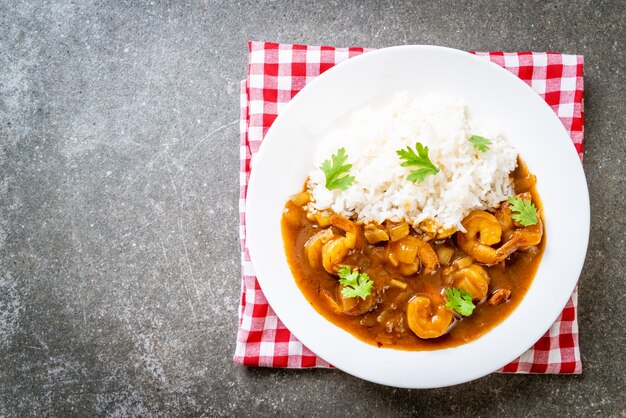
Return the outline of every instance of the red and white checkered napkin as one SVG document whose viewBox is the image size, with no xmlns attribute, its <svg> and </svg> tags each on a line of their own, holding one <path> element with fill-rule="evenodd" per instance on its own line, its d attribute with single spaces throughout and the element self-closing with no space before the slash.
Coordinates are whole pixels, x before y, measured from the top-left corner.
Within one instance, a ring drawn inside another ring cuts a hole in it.
<svg viewBox="0 0 626 418">
<path fill-rule="evenodd" d="M 257 151 L 267 131 L 283 107 L 311 80 L 338 63 L 368 51 L 362 48 L 342 48 L 251 42 L 247 80 L 241 83 L 241 108 L 240 231 L 242 258 L 242 288 L 238 335 L 234 360 L 238 365 L 255 366 L 305 368 L 310 367 L 333 367 L 301 344 L 279 320 L 265 298 L 255 276 L 246 245 L 245 204 L 247 185 L 250 173 L 250 159 Z M 583 56 L 554 53 L 520 52 L 516 53 L 491 52 L 474 54 L 498 64 L 519 77 L 533 88 L 551 107 L 565 126 L 581 158 L 583 149 Z M 578 339 L 577 308 L 577 291 L 575 290 L 563 312 L 546 334 L 531 349 L 499 371 L 508 373 L 582 373 Z"/>
</svg>

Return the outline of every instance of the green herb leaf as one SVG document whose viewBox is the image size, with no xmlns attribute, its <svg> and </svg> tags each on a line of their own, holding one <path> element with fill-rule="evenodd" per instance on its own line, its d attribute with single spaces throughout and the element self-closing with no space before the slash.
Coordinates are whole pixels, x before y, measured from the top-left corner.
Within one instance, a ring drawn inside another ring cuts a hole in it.
<svg viewBox="0 0 626 418">
<path fill-rule="evenodd" d="M 395 151 L 401 159 L 406 160 L 400 165 L 403 167 L 418 167 L 418 170 L 412 170 L 407 178 L 409 180 L 413 182 L 422 182 L 429 175 L 437 174 L 439 170 L 430 160 L 428 156 L 428 147 L 424 147 L 421 143 L 417 142 L 415 146 L 417 153 L 409 147 L 405 150 L 403 149 Z"/>
<path fill-rule="evenodd" d="M 347 298 L 360 297 L 365 300 L 371 293 L 373 282 L 366 273 L 359 273 L 358 269 L 352 270 L 348 267 L 341 267 L 338 273 L 340 278 L 339 283 L 344 286 L 342 290 L 342 295 Z"/>
<path fill-rule="evenodd" d="M 475 149 L 481 152 L 485 152 L 488 151 L 489 147 L 492 143 L 490 140 L 481 136 L 476 135 L 472 135 L 468 140 L 471 144 L 472 143 Z"/>
<path fill-rule="evenodd" d="M 325 173 L 326 181 L 325 185 L 328 190 L 340 189 L 345 190 L 351 185 L 355 177 L 347 175 L 352 166 L 351 164 L 343 164 L 347 161 L 348 157 L 345 153 L 345 148 L 341 148 L 336 152 L 338 153 L 331 156 L 332 162 L 326 159 L 319 168 Z"/>
<path fill-rule="evenodd" d="M 455 288 L 448 288 L 445 292 L 447 299 L 446 306 L 449 310 L 453 310 L 464 316 L 470 316 L 475 308 L 475 305 L 473 304 L 471 295 L 466 291 Z"/>
<path fill-rule="evenodd" d="M 508 201 L 511 205 L 512 214 L 512 218 L 524 226 L 536 225 L 538 223 L 537 214 L 537 209 L 531 200 L 523 199 L 518 196 L 508 197 Z"/>
</svg>

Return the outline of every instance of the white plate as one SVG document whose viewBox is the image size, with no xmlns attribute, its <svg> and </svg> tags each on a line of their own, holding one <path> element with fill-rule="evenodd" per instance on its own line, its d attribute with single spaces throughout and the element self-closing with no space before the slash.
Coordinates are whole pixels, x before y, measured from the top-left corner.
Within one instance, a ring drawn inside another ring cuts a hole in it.
<svg viewBox="0 0 626 418">
<path fill-rule="evenodd" d="M 564 307 L 575 286 L 584 262 L 589 235 L 589 199 L 584 173 L 573 144 L 558 118 L 545 102 L 520 79 L 495 64 L 462 51 L 432 46 L 399 46 L 366 53 L 334 67 L 306 86 L 282 111 L 267 134 L 258 153 L 254 158 L 247 198 L 247 242 L 255 271 L 264 294 L 280 319 L 301 342 L 322 358 L 342 370 L 358 377 L 385 385 L 410 388 L 430 388 L 452 385 L 478 378 L 496 370 L 518 357 L 538 340 L 553 323 Z M 427 92 L 442 92 L 465 99 L 470 112 L 487 123 L 495 121 L 505 137 L 514 145 L 538 180 L 538 188 L 544 208 L 547 243 L 543 258 L 531 287 L 517 309 L 496 328 L 474 341 L 458 347 L 434 351 L 411 352 L 370 346 L 332 324 L 315 311 L 302 295 L 291 274 L 284 251 L 280 225 L 281 213 L 287 198 L 300 190 L 313 165 L 312 156 L 317 142 L 332 125 L 341 122 L 350 112 L 403 90 L 419 94 Z"/>
</svg>

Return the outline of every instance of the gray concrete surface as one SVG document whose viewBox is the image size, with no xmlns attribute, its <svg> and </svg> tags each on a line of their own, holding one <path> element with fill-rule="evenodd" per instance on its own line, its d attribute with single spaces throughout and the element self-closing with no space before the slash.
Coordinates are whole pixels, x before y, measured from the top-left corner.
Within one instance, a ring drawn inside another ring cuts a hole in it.
<svg viewBox="0 0 626 418">
<path fill-rule="evenodd" d="M 624 78 L 626 9 L 623 1 L 493 2 L 378 2 L 182 1 L 178 2 L 94 1 L 8 1 L 0 3 L 0 255 L 0 416 L 37 416 L 318 415 L 402 416 L 415 415 L 530 416 L 626 416 L 625 383 L 625 197 Z M 580 283 L 580 328 L 584 374 L 580 376 L 526 376 L 492 375 L 466 385 L 430 391 L 398 390 L 364 382 L 335 370 L 299 371 L 243 368 L 232 364 L 239 292 L 238 217 L 238 86 L 246 71 L 247 39 L 376 47 L 415 43 L 436 44 L 463 49 L 560 51 L 585 55 L 586 135 L 585 168 L 592 198 L 592 230 L 588 256 Z"/>
</svg>

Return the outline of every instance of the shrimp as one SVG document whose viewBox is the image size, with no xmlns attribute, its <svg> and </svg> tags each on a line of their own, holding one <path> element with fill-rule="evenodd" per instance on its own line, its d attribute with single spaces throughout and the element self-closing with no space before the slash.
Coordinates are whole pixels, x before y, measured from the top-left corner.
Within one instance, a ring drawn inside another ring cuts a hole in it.
<svg viewBox="0 0 626 418">
<path fill-rule="evenodd" d="M 341 263 L 350 250 L 347 244 L 347 238 L 339 235 L 334 235 L 332 239 L 325 243 L 322 248 L 322 264 L 325 270 L 330 273 L 336 273 L 339 263 Z"/>
<path fill-rule="evenodd" d="M 431 298 L 426 296 L 414 296 L 408 303 L 406 311 L 408 326 L 419 338 L 425 339 L 436 338 L 446 333 L 450 326 L 453 320 L 453 314 L 441 303 L 435 304 Z"/>
<path fill-rule="evenodd" d="M 457 237 L 457 243 L 462 250 L 479 262 L 485 264 L 495 264 L 504 260 L 515 251 L 520 250 L 524 251 L 540 243 L 543 232 L 543 227 L 540 216 L 536 225 L 524 226 L 517 228 L 511 216 L 511 212 L 508 203 L 504 202 L 498 210 L 495 215 L 485 211 L 479 210 L 472 212 L 461 222 L 466 229 L 466 233 L 458 232 Z M 501 238 L 506 242 L 497 249 L 490 246 L 501 241 Z"/>
<path fill-rule="evenodd" d="M 322 264 L 325 270 L 330 273 L 335 273 L 339 265 L 352 249 L 361 245 L 358 226 L 353 222 L 339 216 L 334 216 L 329 220 L 333 226 L 344 231 L 346 236 L 333 234 L 332 238 L 327 238 L 321 249 L 322 260 Z"/>
<path fill-rule="evenodd" d="M 517 250 L 525 251 L 537 245 L 541 242 L 543 231 L 543 227 L 541 219 L 538 216 L 537 220 L 537 224 L 528 226 L 522 228 L 516 229 L 511 233 L 510 238 L 503 246 L 497 250 L 502 254 L 507 254 L 503 257 L 505 258 Z"/>
<path fill-rule="evenodd" d="M 336 215 L 331 217 L 330 221 L 333 226 L 344 231 L 345 233 L 345 245 L 350 249 L 355 248 L 359 234 L 359 229 L 357 225 L 353 222 L 349 220 Z"/>
<path fill-rule="evenodd" d="M 509 202 L 503 202 L 497 210 L 495 215 L 501 225 L 503 232 L 503 237 L 506 242 L 502 247 L 502 252 L 506 252 L 510 254 L 517 250 L 525 251 L 531 247 L 539 244 L 541 240 L 543 232 L 543 226 L 540 216 L 537 217 L 537 224 L 534 225 L 524 226 L 513 220 Z M 532 200 L 531 194 L 527 192 L 518 195 L 521 199 Z"/>
<path fill-rule="evenodd" d="M 312 267 L 317 267 L 319 264 L 322 249 L 325 243 L 326 243 L 335 236 L 334 235 L 331 229 L 325 229 L 318 232 L 311 237 L 307 241 L 304 245 L 305 253 L 309 262 Z"/>
<path fill-rule="evenodd" d="M 467 292 L 470 294 L 473 300 L 483 301 L 486 298 L 490 281 L 490 277 L 484 268 L 477 264 L 474 263 L 469 266 L 453 271 L 449 275 L 449 279 L 454 287 Z"/>
<path fill-rule="evenodd" d="M 502 234 L 502 228 L 496 217 L 491 213 L 481 210 L 477 210 L 472 212 L 462 220 L 462 225 L 467 229 L 465 233 L 457 232 L 457 243 L 462 250 L 467 254 L 471 256 L 477 261 L 486 264 L 495 264 L 505 259 L 509 254 L 503 255 L 490 246 L 500 242 Z"/>
<path fill-rule="evenodd" d="M 506 241 L 510 240 L 512 234 L 516 227 L 522 227 L 524 226 L 513 220 L 511 209 L 508 201 L 503 201 L 500 206 L 495 212 L 495 216 L 500 223 L 503 233 L 503 239 Z M 532 200 L 531 194 L 527 192 L 516 195 L 520 198 L 526 200 Z"/>
</svg>

